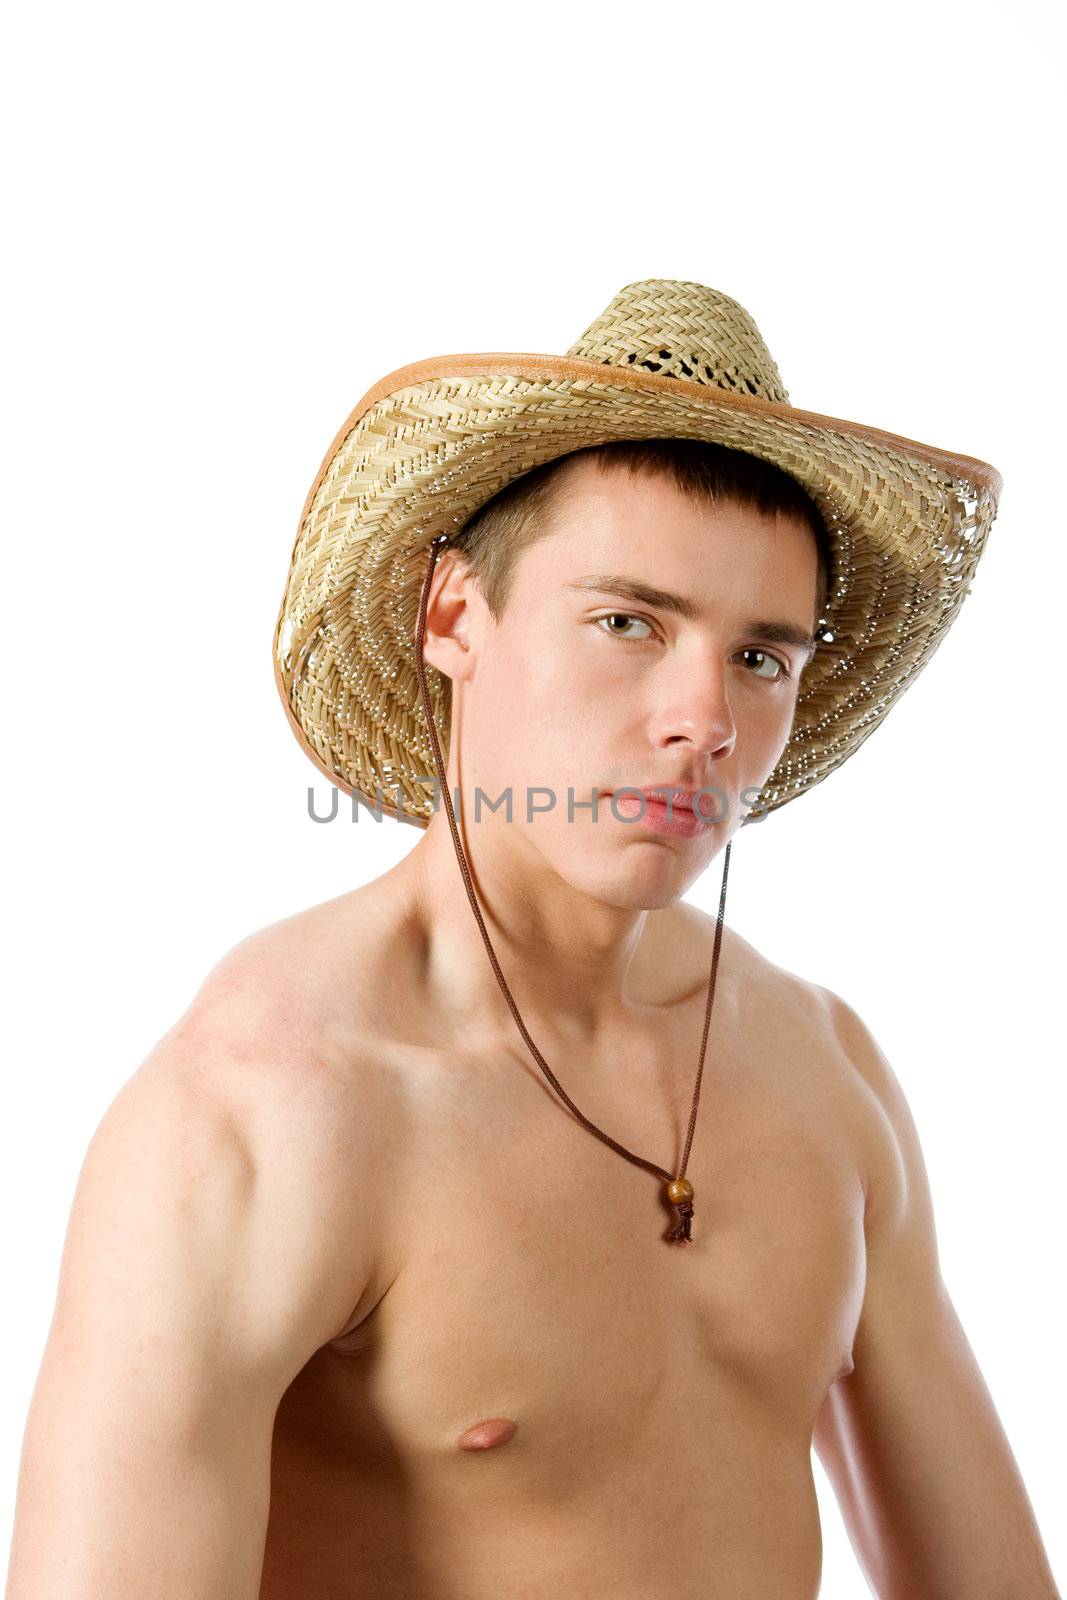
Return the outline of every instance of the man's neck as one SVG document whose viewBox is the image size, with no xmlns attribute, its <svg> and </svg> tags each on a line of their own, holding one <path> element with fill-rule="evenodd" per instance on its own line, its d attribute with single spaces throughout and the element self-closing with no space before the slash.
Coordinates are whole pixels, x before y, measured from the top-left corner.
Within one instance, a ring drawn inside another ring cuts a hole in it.
<svg viewBox="0 0 1067 1600">
<path fill-rule="evenodd" d="M 489 938 L 519 1012 L 536 1037 L 535 1025 L 550 1021 L 555 1037 L 589 1049 L 624 1032 L 629 1023 L 706 985 L 710 951 L 697 928 L 698 915 L 681 900 L 661 909 L 647 910 L 614 906 L 591 898 L 549 871 L 542 859 L 501 843 L 488 828 L 466 857 Z M 471 1032 L 515 1031 L 472 910 L 446 816 L 437 812 L 414 850 L 392 873 L 404 895 L 420 947 L 421 979 L 444 1011 L 464 1020 Z"/>
</svg>

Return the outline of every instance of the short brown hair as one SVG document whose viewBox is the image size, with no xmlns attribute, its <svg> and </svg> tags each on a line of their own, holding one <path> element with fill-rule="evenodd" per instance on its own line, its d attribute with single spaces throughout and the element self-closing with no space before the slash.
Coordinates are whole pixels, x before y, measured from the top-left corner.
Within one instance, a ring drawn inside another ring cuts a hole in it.
<svg viewBox="0 0 1067 1600">
<path fill-rule="evenodd" d="M 560 504 L 564 465 L 586 455 L 596 458 L 602 471 L 613 468 L 646 473 L 671 480 L 683 493 L 708 503 L 732 502 L 765 514 L 791 515 L 807 523 L 816 539 L 819 563 L 816 618 L 821 618 L 829 591 L 832 562 L 830 542 L 824 523 L 812 500 L 797 481 L 780 468 L 755 456 L 708 441 L 677 438 L 621 439 L 575 451 L 541 465 L 508 484 L 475 513 L 450 542 L 465 556 L 494 620 L 499 623 L 508 600 L 515 565 L 521 552 L 552 531 L 552 516 Z"/>
</svg>

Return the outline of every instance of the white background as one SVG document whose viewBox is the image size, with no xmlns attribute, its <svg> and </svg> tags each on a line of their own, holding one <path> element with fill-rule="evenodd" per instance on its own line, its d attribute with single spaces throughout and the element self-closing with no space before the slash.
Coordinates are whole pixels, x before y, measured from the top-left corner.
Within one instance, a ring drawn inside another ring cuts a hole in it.
<svg viewBox="0 0 1067 1600">
<path fill-rule="evenodd" d="M 48 1327 L 67 1213 L 86 1144 L 107 1105 L 224 952 L 253 929 L 377 876 L 419 837 L 401 824 L 312 825 L 306 788 L 329 789 L 292 739 L 272 679 L 270 641 L 301 504 L 335 431 L 367 387 L 403 362 L 452 350 L 564 351 L 623 284 L 647 276 L 694 278 L 732 294 L 755 315 L 795 403 L 991 460 L 1005 476 L 1000 514 L 970 597 L 941 652 L 845 768 L 735 844 L 728 916 L 770 958 L 845 995 L 881 1042 L 911 1101 L 931 1175 L 944 1273 L 1015 1450 L 1060 1581 L 1067 1570 L 1064 1494 L 1062 821 L 1063 598 L 1061 221 L 1060 41 L 1036 7 L 557 8 L 149 6 L 22 7 L 5 49 L 4 533 L 6 1054 L 0 1208 L 5 1224 L 0 1500 L 9 1518 L 25 1413 Z M 819 1463 L 826 1600 L 868 1593 Z M 689 897 L 715 912 L 719 874 L 714 866 Z"/>
</svg>

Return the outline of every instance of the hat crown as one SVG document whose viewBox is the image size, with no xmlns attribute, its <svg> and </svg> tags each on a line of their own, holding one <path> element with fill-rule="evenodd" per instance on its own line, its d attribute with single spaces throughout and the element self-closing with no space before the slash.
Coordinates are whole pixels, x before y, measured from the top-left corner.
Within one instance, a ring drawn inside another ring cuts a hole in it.
<svg viewBox="0 0 1067 1600">
<path fill-rule="evenodd" d="M 625 285 L 565 354 L 607 364 L 634 367 L 780 403 L 789 401 L 777 367 L 752 317 L 735 299 L 700 283 L 652 278 Z"/>
</svg>

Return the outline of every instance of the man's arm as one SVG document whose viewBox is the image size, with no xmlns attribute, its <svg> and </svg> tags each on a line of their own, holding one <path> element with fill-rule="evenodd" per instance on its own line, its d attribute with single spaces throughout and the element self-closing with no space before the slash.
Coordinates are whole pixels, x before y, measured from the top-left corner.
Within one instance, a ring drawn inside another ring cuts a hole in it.
<svg viewBox="0 0 1067 1600">
<path fill-rule="evenodd" d="M 913 1118 L 892 1069 L 861 1019 L 840 997 L 823 990 L 839 1037 L 873 1097 L 879 1130 L 867 1197 L 867 1275 L 865 1296 L 853 1350 L 854 1370 L 832 1386 L 816 1424 L 813 1442 L 835 1490 L 854 1549 L 878 1600 L 1060 1600 L 1021 1476 L 984 1381 L 941 1277 L 927 1174 Z"/>
<path fill-rule="evenodd" d="M 374 1227 L 364 1215 L 358 1132 L 346 1180 L 323 1155 L 324 1103 L 318 1066 L 267 1060 L 272 1046 L 229 1040 L 198 1012 L 184 1018 L 125 1085 L 92 1137 L 79 1177 L 64 1246 L 55 1311 L 29 1412 L 20 1470 L 7 1600 L 256 1600 L 260 1587 L 269 1502 L 272 1426 L 281 1395 L 315 1350 L 342 1330 L 372 1275 Z M 247 1118 L 236 1112 L 247 1087 L 255 1105 Z"/>
</svg>

